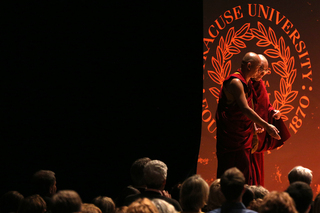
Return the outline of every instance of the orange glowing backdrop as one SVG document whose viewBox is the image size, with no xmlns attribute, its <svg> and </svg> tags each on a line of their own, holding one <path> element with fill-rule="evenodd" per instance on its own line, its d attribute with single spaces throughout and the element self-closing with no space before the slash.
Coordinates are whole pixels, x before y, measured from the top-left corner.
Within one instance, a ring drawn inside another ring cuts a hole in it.
<svg viewBox="0 0 320 213">
<path fill-rule="evenodd" d="M 295 166 L 300 165 L 311 169 L 314 175 L 312 185 L 313 190 L 315 195 L 320 192 L 320 172 L 318 164 L 320 130 L 319 103 L 320 91 L 318 70 L 320 66 L 319 57 L 320 39 L 318 39 L 320 32 L 320 4 L 316 1 L 249 1 L 223 1 L 203 0 L 203 93 L 202 128 L 201 143 L 198 161 L 197 173 L 202 175 L 209 184 L 216 178 L 216 158 L 215 154 L 216 138 L 215 114 L 219 90 L 225 77 L 240 67 L 241 60 L 244 54 L 249 51 L 264 54 L 268 60 L 271 73 L 263 78 L 268 91 L 271 104 L 282 112 L 283 118 L 292 136 L 280 149 L 265 152 L 265 186 L 269 191 L 276 190 L 284 191 L 288 185 L 287 174 Z"/>
</svg>

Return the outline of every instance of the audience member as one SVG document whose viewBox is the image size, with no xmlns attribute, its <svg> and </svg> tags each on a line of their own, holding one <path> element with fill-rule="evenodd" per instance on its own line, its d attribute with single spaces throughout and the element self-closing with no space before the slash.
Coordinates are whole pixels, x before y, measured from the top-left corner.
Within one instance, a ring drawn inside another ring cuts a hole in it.
<svg viewBox="0 0 320 213">
<path fill-rule="evenodd" d="M 82 203 L 81 213 L 102 213 L 102 211 L 96 206 L 94 204 L 84 203 L 83 205 Z"/>
<path fill-rule="evenodd" d="M 209 187 L 205 180 L 199 175 L 193 175 L 185 180 L 182 184 L 180 194 L 180 204 L 182 208 L 183 212 L 201 212 L 201 210 L 207 203 L 209 192 Z"/>
<path fill-rule="evenodd" d="M 154 205 L 150 199 L 146 198 L 140 198 L 129 205 L 127 209 L 126 213 L 159 213 L 158 210 L 155 205 Z"/>
<path fill-rule="evenodd" d="M 130 169 L 130 175 L 133 182 L 133 187 L 134 187 L 140 191 L 144 191 L 146 188 L 146 184 L 144 178 L 144 169 L 147 163 L 151 161 L 151 159 L 147 157 L 146 157 L 138 159 L 134 162 Z"/>
<path fill-rule="evenodd" d="M 178 201 L 180 200 L 180 194 L 181 186 L 182 184 L 180 183 L 175 184 L 171 189 L 170 192 L 171 198 L 172 198 Z"/>
<path fill-rule="evenodd" d="M 158 209 L 159 213 L 179 213 L 175 210 L 174 206 L 165 201 L 161 199 L 152 199 L 152 201 L 156 207 Z"/>
<path fill-rule="evenodd" d="M 115 204 L 112 199 L 113 198 L 103 196 L 99 196 L 95 198 L 94 198 L 92 202 L 93 204 L 99 208 L 102 212 L 103 213 L 114 213 L 115 211 Z"/>
<path fill-rule="evenodd" d="M 78 193 L 72 190 L 62 190 L 55 194 L 52 198 L 52 204 L 53 204 L 52 208 L 52 212 L 55 213 L 72 213 L 81 212 L 82 201 Z"/>
<path fill-rule="evenodd" d="M 242 196 L 245 190 L 245 178 L 243 174 L 240 170 L 235 167 L 229 169 L 224 172 L 220 179 L 221 190 L 226 200 L 226 202 L 219 208 L 208 212 L 212 213 L 231 212 L 244 213 L 255 213 L 255 211 L 250 210 L 246 208 L 242 202 Z"/>
<path fill-rule="evenodd" d="M 320 213 L 320 192 L 315 198 L 314 203 L 313 201 L 312 212 L 310 213 Z"/>
<path fill-rule="evenodd" d="M 122 206 L 124 201 L 127 196 L 135 194 L 139 194 L 145 190 L 146 189 L 146 185 L 144 179 L 144 175 L 143 170 L 145 166 L 151 159 L 147 157 L 145 157 L 143 158 L 137 159 L 132 165 L 130 169 L 130 175 L 133 185 L 130 185 L 125 188 L 115 200 L 115 203 L 117 207 Z"/>
<path fill-rule="evenodd" d="M 247 208 L 256 211 L 258 211 L 260 204 L 261 206 L 262 201 L 266 194 L 270 193 L 269 192 L 267 189 L 262 186 L 250 185 L 252 186 L 248 186 L 252 191 L 254 195 L 253 194 L 254 199 L 246 206 Z"/>
<path fill-rule="evenodd" d="M 311 187 L 307 183 L 300 181 L 296 181 L 289 185 L 289 186 L 286 191 L 294 201 L 295 202 L 296 210 L 300 213 L 308 213 L 311 207 L 311 205 L 313 197 L 313 193 Z"/>
<path fill-rule="evenodd" d="M 265 196 L 261 204 L 259 209 L 259 213 L 298 213 L 295 207 L 295 204 L 293 200 L 288 193 L 284 192 L 282 192 L 272 191 Z"/>
<path fill-rule="evenodd" d="M 269 193 L 269 192 L 265 187 L 261 186 L 252 185 L 248 187 L 253 191 L 254 195 L 254 198 L 257 199 L 263 199 L 265 195 Z"/>
<path fill-rule="evenodd" d="M 245 190 L 242 197 L 242 202 L 245 206 L 247 209 L 250 204 L 255 198 L 253 190 L 248 186 L 250 185 L 245 185 Z"/>
<path fill-rule="evenodd" d="M 147 198 L 151 200 L 157 198 L 162 199 L 173 205 L 177 211 L 181 211 L 181 207 L 178 201 L 175 200 L 170 198 L 170 194 L 166 191 L 165 190 L 164 191 L 167 177 L 167 170 L 168 170 L 167 166 L 164 162 L 157 160 L 153 160 L 149 162 L 145 165 L 144 172 L 144 179 L 147 187 L 145 191 L 140 194 L 132 195 L 128 196 L 124 201 L 124 205 L 128 206 L 134 201 L 140 198 Z"/>
<path fill-rule="evenodd" d="M 294 183 L 292 182 L 301 181 L 307 183 L 309 185 L 311 184 L 313 175 L 312 176 L 312 171 L 310 169 L 300 166 L 295 166 L 288 174 L 288 179 L 290 184 Z"/>
<path fill-rule="evenodd" d="M 122 206 L 120 207 L 116 207 L 115 213 L 126 213 L 127 212 L 127 208 L 129 207 L 126 206 Z"/>
<path fill-rule="evenodd" d="M 34 194 L 25 198 L 17 191 L 9 191 L 0 197 L 0 213 L 180 213 L 229 213 L 299 213 L 320 213 L 320 192 L 316 197 L 312 204 L 313 193 L 310 185 L 313 177 L 312 172 L 310 169 L 299 166 L 294 167 L 288 174 L 289 186 L 285 192 L 269 192 L 264 186 L 250 185 L 245 184 L 245 178 L 242 172 L 238 168 L 234 167 L 229 169 L 224 172 L 220 179 L 216 179 L 209 187 L 205 180 L 199 175 L 193 175 L 185 180 L 182 184 L 180 183 L 171 188 L 171 191 L 179 201 L 172 199 L 170 194 L 165 190 L 168 168 L 164 162 L 147 158 L 141 158 L 134 162 L 131 168 L 131 174 L 134 185 L 126 187 L 134 190 L 138 190 L 137 194 L 132 194 L 126 197 L 122 205 L 117 207 L 112 198 L 103 196 L 98 196 L 93 199 L 91 203 L 83 203 L 78 193 L 72 190 L 62 190 L 57 193 L 55 172 L 47 170 L 41 170 L 35 173 L 32 178 L 32 188 Z M 143 178 L 141 175 L 141 168 L 143 168 Z M 140 184 L 138 179 L 140 173 Z"/>
<path fill-rule="evenodd" d="M 247 209 L 252 209 L 250 210 L 256 211 L 258 212 L 263 200 L 264 199 L 258 198 L 250 202 L 249 207 L 248 205 Z"/>
<path fill-rule="evenodd" d="M 221 189 L 220 184 L 220 178 L 219 178 L 214 181 L 213 181 L 211 185 L 210 184 L 209 193 L 208 202 L 204 210 L 206 212 L 219 208 L 220 208 L 225 201 L 225 198 L 220 189 Z"/>
<path fill-rule="evenodd" d="M 49 170 L 41 170 L 34 173 L 34 174 L 32 178 L 33 194 L 38 194 L 43 198 L 47 205 L 47 211 L 51 211 L 52 202 L 51 197 L 55 194 L 57 190 L 55 173 Z"/>
<path fill-rule="evenodd" d="M 10 191 L 1 196 L 0 201 L 0 213 L 4 213 L 17 212 L 20 205 L 24 198 L 24 196 L 17 191 Z"/>
<path fill-rule="evenodd" d="M 21 203 L 18 210 L 18 213 L 42 213 L 46 212 L 46 207 L 47 209 L 46 203 L 40 195 L 36 194 L 25 198 Z"/>
</svg>

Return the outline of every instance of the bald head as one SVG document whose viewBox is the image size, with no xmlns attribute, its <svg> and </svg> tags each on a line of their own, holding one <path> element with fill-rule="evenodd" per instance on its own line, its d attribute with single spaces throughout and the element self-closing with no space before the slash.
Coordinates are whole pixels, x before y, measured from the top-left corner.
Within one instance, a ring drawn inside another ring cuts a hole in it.
<svg viewBox="0 0 320 213">
<path fill-rule="evenodd" d="M 249 63 L 247 62 L 255 63 L 253 62 L 260 63 L 261 60 L 259 56 L 257 56 L 259 55 L 253 52 L 249 52 L 247 53 L 246 53 L 242 60 L 242 62 Z"/>
<path fill-rule="evenodd" d="M 252 78 L 257 74 L 258 70 L 259 69 L 261 65 L 261 60 L 257 53 L 251 52 L 247 52 L 249 53 L 246 53 L 242 60 L 242 62 L 241 69 L 246 78 Z"/>
<path fill-rule="evenodd" d="M 259 54 L 258 55 L 261 61 L 261 67 L 265 68 L 263 69 L 268 69 L 269 63 L 268 65 L 268 61 L 265 56 L 264 58 L 264 55 L 260 54 Z"/>
</svg>

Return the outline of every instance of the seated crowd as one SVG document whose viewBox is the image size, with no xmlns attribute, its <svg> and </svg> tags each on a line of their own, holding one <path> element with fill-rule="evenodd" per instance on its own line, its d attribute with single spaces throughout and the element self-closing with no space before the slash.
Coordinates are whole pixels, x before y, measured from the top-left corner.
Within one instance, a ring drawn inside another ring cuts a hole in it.
<svg viewBox="0 0 320 213">
<path fill-rule="evenodd" d="M 130 172 L 133 185 L 127 186 L 114 201 L 111 197 L 99 196 L 94 198 L 91 203 L 83 203 L 78 193 L 72 190 L 63 190 L 57 191 L 55 173 L 47 170 L 42 170 L 35 173 L 32 178 L 33 195 L 26 197 L 16 191 L 10 191 L 4 194 L 0 198 L 0 213 L 112 213 L 199 213 L 203 212 L 212 213 L 221 213 L 234 212 L 253 213 L 257 212 L 262 213 L 320 213 L 320 193 L 313 201 L 313 194 L 310 186 L 312 179 L 312 171 L 301 166 L 294 167 L 288 174 L 288 179 L 290 184 L 285 191 L 274 191 L 270 192 L 262 186 L 250 186 L 245 184 L 245 179 L 241 171 L 234 167 L 225 171 L 221 178 L 217 179 L 209 186 L 205 180 L 199 175 L 194 175 L 188 178 L 181 184 L 174 186 L 170 194 L 165 189 L 167 177 L 167 167 L 164 162 L 157 160 L 152 160 L 146 157 L 136 160 L 131 167 Z"/>
</svg>

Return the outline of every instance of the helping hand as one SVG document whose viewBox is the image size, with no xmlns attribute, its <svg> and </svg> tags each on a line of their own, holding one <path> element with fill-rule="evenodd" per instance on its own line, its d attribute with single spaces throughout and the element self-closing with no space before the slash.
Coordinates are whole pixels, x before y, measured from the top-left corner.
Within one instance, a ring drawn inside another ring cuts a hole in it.
<svg viewBox="0 0 320 213">
<path fill-rule="evenodd" d="M 259 126 L 259 128 L 256 123 L 254 123 L 254 127 L 255 133 L 262 133 L 264 130 L 265 129 Z"/>
<path fill-rule="evenodd" d="M 273 117 L 277 120 L 279 120 L 281 116 L 281 112 L 278 110 L 274 110 L 275 113 L 274 113 Z"/>
<path fill-rule="evenodd" d="M 264 128 L 260 127 L 256 127 L 255 131 L 256 133 L 260 133 L 264 132 Z"/>
<path fill-rule="evenodd" d="M 279 131 L 274 125 L 270 124 L 269 123 L 266 129 L 266 131 L 267 131 L 269 135 L 278 140 L 282 139 L 281 138 L 279 134 L 278 135 Z"/>
</svg>

